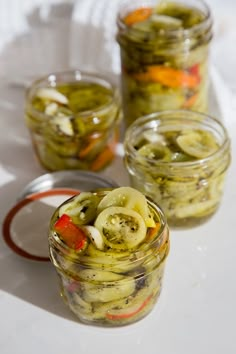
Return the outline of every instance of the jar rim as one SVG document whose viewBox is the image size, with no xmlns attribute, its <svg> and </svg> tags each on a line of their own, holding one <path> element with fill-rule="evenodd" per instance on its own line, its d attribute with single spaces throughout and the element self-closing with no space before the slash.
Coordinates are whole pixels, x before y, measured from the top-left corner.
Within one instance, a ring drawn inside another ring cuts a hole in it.
<svg viewBox="0 0 236 354">
<path fill-rule="evenodd" d="M 207 127 L 207 123 L 216 125 L 220 129 L 223 134 L 224 139 L 218 150 L 214 152 L 206 157 L 202 158 L 192 161 L 179 162 L 157 161 L 158 166 L 168 166 L 172 168 L 178 167 L 187 168 L 192 168 L 200 164 L 202 165 L 206 164 L 211 160 L 218 157 L 225 150 L 230 148 L 230 139 L 226 128 L 223 123 L 216 118 L 210 115 L 203 113 L 187 110 L 170 110 L 164 111 L 156 112 L 140 117 L 129 126 L 125 134 L 124 141 L 125 151 L 126 149 L 134 156 L 138 155 L 136 149 L 132 146 L 131 142 L 131 138 L 135 131 L 138 127 L 142 127 L 142 132 L 146 123 L 152 122 L 159 123 L 163 121 L 164 122 L 175 120 L 181 123 L 182 122 L 198 124 L 202 123 Z M 139 156 L 139 160 L 148 161 L 154 161 L 144 156 Z"/>
<path fill-rule="evenodd" d="M 130 257 L 132 254 L 133 262 L 142 260 L 143 261 L 152 255 L 157 248 L 160 249 L 162 245 L 169 241 L 169 230 L 166 217 L 161 207 L 150 198 L 151 197 L 146 196 L 147 201 L 150 207 L 154 209 L 158 214 L 161 226 L 156 235 L 150 242 L 146 243 L 147 247 L 143 247 L 141 250 L 138 246 L 136 250 L 125 250 L 120 252 L 129 253 L 126 257 L 119 258 L 119 262 L 124 266 L 126 264 L 131 262 Z M 56 247 L 59 251 L 60 250 L 63 254 L 68 253 L 72 250 L 61 240 L 56 231 L 52 231 L 53 227 L 53 221 L 58 209 L 61 207 L 59 206 L 55 211 L 51 219 L 50 224 L 50 236 L 53 240 L 52 247 Z M 87 257 L 83 262 L 83 256 L 80 257 L 78 253 L 78 257 L 72 256 L 71 257 L 67 255 L 68 259 L 69 260 L 74 263 L 86 267 L 87 263 L 96 264 L 101 264 L 98 262 L 94 261 L 93 257 Z M 160 264 L 166 258 L 169 252 L 169 246 L 167 249 L 161 260 L 160 258 Z M 146 251 L 153 250 L 151 254 Z M 71 197 L 69 200 L 73 199 L 75 197 Z M 108 269 L 110 264 L 108 262 Z"/>
<path fill-rule="evenodd" d="M 113 102 L 119 101 L 119 92 L 117 86 L 110 81 L 106 76 L 91 72 L 84 71 L 77 69 L 73 70 L 70 70 L 58 72 L 52 72 L 37 79 L 27 88 L 26 93 L 26 109 L 29 109 L 31 113 L 43 119 L 49 119 L 53 118 L 49 115 L 36 109 L 33 105 L 31 99 L 33 97 L 33 93 L 36 88 L 40 87 L 39 85 L 44 83 L 49 85 L 53 87 L 57 87 L 57 80 L 61 83 L 84 82 L 99 84 L 102 86 L 111 89 L 112 95 L 108 102 L 92 110 L 87 110 L 81 111 L 73 115 L 72 117 L 76 117 L 78 115 L 82 118 L 88 117 L 97 113 L 101 113 L 105 111 L 111 107 L 115 103 Z M 62 79 L 67 77 L 69 79 Z"/>
<path fill-rule="evenodd" d="M 210 8 L 204 0 L 194 0 L 196 4 L 200 4 L 203 8 L 202 13 L 204 10 L 204 19 L 200 23 L 196 24 L 189 28 L 181 29 L 171 29 L 163 31 L 158 31 L 156 37 L 157 38 L 172 38 L 170 37 L 177 33 L 180 40 L 191 38 L 195 34 L 201 33 L 201 31 L 205 32 L 206 30 L 209 31 L 211 30 L 213 23 Z M 129 28 L 122 20 L 124 16 L 121 15 L 121 12 L 124 7 L 131 3 L 127 0 L 123 0 L 118 11 L 117 22 L 118 29 L 122 32 Z M 141 7 L 150 6 L 148 7 L 153 7 L 153 0 L 145 0 L 141 2 Z M 131 4 L 130 10 L 135 10 L 138 6 L 132 6 Z M 136 28 L 135 30 L 133 29 L 137 34 L 140 33 L 140 30 Z M 173 2 L 182 4 L 184 3 L 178 0 Z M 209 35 L 208 41 L 210 41 L 213 35 Z M 172 40 L 175 42 L 177 37 Z M 187 4 L 187 5 L 191 7 L 191 4 Z M 144 44 L 147 45 L 148 41 Z M 150 43 L 152 42 L 150 39 Z"/>
</svg>

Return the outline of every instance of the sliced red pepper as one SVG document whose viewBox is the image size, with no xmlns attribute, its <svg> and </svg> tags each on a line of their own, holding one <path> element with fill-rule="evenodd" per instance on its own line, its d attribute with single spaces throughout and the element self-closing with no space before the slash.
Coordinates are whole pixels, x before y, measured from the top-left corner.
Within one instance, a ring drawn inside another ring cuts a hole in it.
<svg viewBox="0 0 236 354">
<path fill-rule="evenodd" d="M 189 72 L 197 77 L 200 77 L 199 68 L 199 64 L 196 64 L 194 65 L 188 69 Z"/>
<path fill-rule="evenodd" d="M 153 239 L 157 234 L 160 229 L 161 225 L 158 221 L 155 226 L 151 228 L 149 228 L 148 232 L 147 237 L 149 241 Z"/>
<path fill-rule="evenodd" d="M 92 171 L 98 171 L 105 167 L 105 166 L 113 160 L 114 156 L 115 155 L 113 150 L 108 146 L 106 146 L 106 147 L 98 156 L 93 162 L 90 167 Z"/>
<path fill-rule="evenodd" d="M 97 144 L 103 140 L 104 138 L 105 137 L 101 134 L 95 134 L 88 137 L 87 145 L 83 148 L 82 148 L 79 154 L 79 158 L 84 159 L 82 158 L 86 158 L 94 149 L 96 151 Z"/>
<path fill-rule="evenodd" d="M 144 301 L 136 310 L 129 313 L 123 313 L 119 314 L 111 313 L 110 312 L 106 314 L 106 317 L 111 320 L 127 319 L 132 317 L 139 313 L 140 311 L 144 309 L 147 304 L 148 304 L 152 297 L 152 293 L 151 295 L 147 297 Z"/>
<path fill-rule="evenodd" d="M 158 82 L 168 87 L 173 88 L 178 88 L 182 87 L 191 88 L 195 88 L 199 83 L 199 79 L 193 74 L 183 70 L 176 69 L 171 67 L 157 65 L 153 65 L 147 67 L 145 72 L 137 73 L 132 76 L 137 80 L 143 82 Z"/>
<path fill-rule="evenodd" d="M 78 291 L 78 290 L 80 286 L 80 285 L 77 281 L 73 281 L 71 282 L 66 286 L 67 290 L 71 293 L 73 293 L 77 291 Z"/>
<path fill-rule="evenodd" d="M 57 220 L 57 221 L 54 226 L 55 231 L 59 234 L 62 239 L 67 245 L 69 247 L 77 251 L 81 249 L 85 246 L 86 240 L 86 236 L 84 232 L 76 225 L 74 224 L 72 220 L 68 215 L 64 214 Z"/>
<path fill-rule="evenodd" d="M 124 18 L 124 22 L 127 26 L 131 26 L 135 24 L 136 23 L 144 21 L 150 17 L 153 11 L 152 8 L 148 7 L 141 7 L 131 12 Z"/>
</svg>

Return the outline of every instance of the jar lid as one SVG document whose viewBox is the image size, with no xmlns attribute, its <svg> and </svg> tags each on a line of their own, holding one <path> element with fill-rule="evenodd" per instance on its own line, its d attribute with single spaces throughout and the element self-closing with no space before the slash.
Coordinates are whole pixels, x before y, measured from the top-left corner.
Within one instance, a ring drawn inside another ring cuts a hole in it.
<svg viewBox="0 0 236 354">
<path fill-rule="evenodd" d="M 102 188 L 111 188 L 118 187 L 117 183 L 110 179 L 94 173 L 86 171 L 77 171 L 64 171 L 49 173 L 36 178 L 27 185 L 20 194 L 18 198 L 17 204 L 10 209 L 3 222 L 3 236 L 6 243 L 14 252 L 21 256 L 30 260 L 41 261 L 50 261 L 49 256 L 48 243 L 47 239 L 50 219 L 57 207 L 67 199 L 83 191 L 91 191 Z"/>
</svg>

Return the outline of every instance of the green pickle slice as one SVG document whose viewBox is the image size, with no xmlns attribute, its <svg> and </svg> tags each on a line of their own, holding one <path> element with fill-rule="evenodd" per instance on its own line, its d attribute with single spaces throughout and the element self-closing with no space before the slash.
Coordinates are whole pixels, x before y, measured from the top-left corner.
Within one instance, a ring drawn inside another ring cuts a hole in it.
<svg viewBox="0 0 236 354">
<path fill-rule="evenodd" d="M 189 132 L 184 132 L 177 137 L 176 141 L 177 143 L 183 152 L 191 156 L 198 158 L 203 158 L 209 156 L 217 150 L 219 146 L 216 141 L 214 137 L 210 132 L 204 131 L 196 131 L 192 132 L 187 131 Z"/>
<path fill-rule="evenodd" d="M 75 245 L 79 244 L 78 240 L 86 240 L 86 247 L 82 245 L 80 250 L 68 249 L 62 260 L 55 252 L 54 247 L 50 249 L 52 259 L 57 267 L 62 286 L 62 294 L 69 307 L 83 322 L 107 325 L 121 325 L 130 323 L 140 319 L 150 312 L 160 294 L 164 267 L 164 262 L 169 250 L 168 231 L 167 232 L 160 252 L 155 243 L 161 224 L 160 215 L 154 211 L 142 193 L 130 187 L 120 187 L 105 193 L 97 193 L 83 192 L 63 203 L 56 212 L 53 218 L 52 234 L 60 239 L 64 243 Z M 148 248 L 151 239 L 153 243 L 153 249 Z M 58 266 L 61 261 L 61 268 Z"/>
</svg>

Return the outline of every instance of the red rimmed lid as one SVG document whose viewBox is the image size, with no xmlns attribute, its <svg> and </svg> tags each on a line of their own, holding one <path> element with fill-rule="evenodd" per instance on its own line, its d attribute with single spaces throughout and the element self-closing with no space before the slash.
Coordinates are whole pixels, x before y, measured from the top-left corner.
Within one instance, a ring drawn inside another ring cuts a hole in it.
<svg viewBox="0 0 236 354">
<path fill-rule="evenodd" d="M 41 261 L 49 261 L 48 239 L 49 222 L 56 208 L 67 199 L 82 191 L 89 191 L 101 188 L 111 188 L 119 186 L 114 181 L 106 177 L 87 171 L 82 171 L 78 170 L 72 171 L 71 170 L 48 173 L 38 177 L 32 181 L 26 186 L 18 197 L 18 202 L 8 213 L 3 222 L 3 236 L 8 246 L 17 254 L 30 260 Z"/>
<path fill-rule="evenodd" d="M 8 246 L 16 253 L 21 256 L 30 260 L 39 261 L 49 261 L 48 241 L 47 240 L 50 220 L 55 210 L 62 202 L 76 194 L 79 194 L 79 191 L 75 189 L 58 188 L 29 195 L 24 199 L 20 200 L 8 213 L 5 218 L 3 224 L 3 236 Z"/>
</svg>

